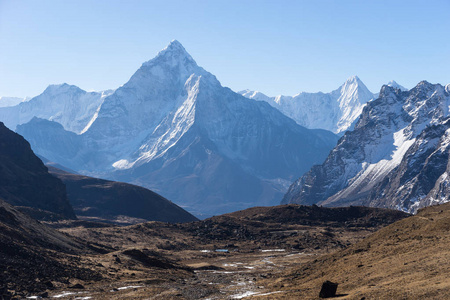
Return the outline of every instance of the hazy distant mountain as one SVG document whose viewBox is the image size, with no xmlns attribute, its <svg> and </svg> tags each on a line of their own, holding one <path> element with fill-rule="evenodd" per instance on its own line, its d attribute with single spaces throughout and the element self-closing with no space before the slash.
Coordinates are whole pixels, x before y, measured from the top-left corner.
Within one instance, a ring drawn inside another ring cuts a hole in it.
<svg viewBox="0 0 450 300">
<path fill-rule="evenodd" d="M 348 79 L 341 87 L 329 93 L 309 93 L 303 92 L 294 96 L 283 96 L 269 97 L 259 92 L 247 90 L 238 92 L 248 98 L 260 101 L 265 101 L 285 114 L 295 120 L 298 124 L 311 129 L 323 129 L 331 131 L 335 133 L 342 133 L 351 128 L 352 124 L 357 120 L 367 102 L 374 99 L 374 94 L 370 92 L 358 77 L 354 76 Z"/>
<path fill-rule="evenodd" d="M 393 208 L 415 213 L 418 208 L 428 205 L 449 202 L 450 188 L 449 172 L 450 134 L 449 118 L 450 96 L 449 89 L 438 84 L 434 85 L 424 81 L 409 91 L 404 91 L 384 85 L 379 98 L 368 103 L 353 131 L 347 132 L 341 139 L 322 165 L 315 166 L 292 185 L 283 199 L 283 203 L 318 204 L 335 206 L 348 205 L 364 205 Z"/>
<path fill-rule="evenodd" d="M 6 107 L 15 106 L 21 103 L 29 100 L 31 98 L 25 97 L 27 98 L 11 97 L 6 97 L 2 96 L 1 98 L 0 96 L 0 108 L 2 107 Z"/>
<path fill-rule="evenodd" d="M 17 105 L 8 107 L 1 107 L 1 100 L 0 103 L 0 120 L 10 129 L 15 130 L 17 125 L 27 123 L 34 117 L 55 121 L 61 124 L 66 130 L 75 132 L 76 134 L 86 131 L 95 119 L 97 113 L 105 97 L 111 94 L 112 90 L 101 92 L 87 92 L 75 86 L 66 84 L 51 85 L 41 94 L 26 102 L 22 102 Z"/>
<path fill-rule="evenodd" d="M 27 138 L 36 152 L 51 160 L 83 174 L 129 182 L 149 188 L 193 212 L 211 214 L 218 214 L 257 205 L 269 205 L 277 203 L 293 179 L 307 170 L 314 164 L 321 163 L 337 140 L 336 136 L 330 132 L 322 130 L 310 130 L 300 126 L 266 103 L 250 100 L 220 85 L 216 77 L 197 65 L 179 42 L 174 41 L 153 59 L 143 64 L 127 83 L 105 98 L 89 127 L 78 136 L 57 123 L 44 120 L 34 119 L 28 124 L 18 126 L 17 130 Z"/>
</svg>

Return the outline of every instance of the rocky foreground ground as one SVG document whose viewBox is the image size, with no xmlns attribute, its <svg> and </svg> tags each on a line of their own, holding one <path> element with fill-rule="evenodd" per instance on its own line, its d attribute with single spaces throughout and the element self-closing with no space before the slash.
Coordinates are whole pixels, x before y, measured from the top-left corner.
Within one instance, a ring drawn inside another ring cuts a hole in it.
<svg viewBox="0 0 450 300">
<path fill-rule="evenodd" d="M 387 296 L 397 299 L 421 299 L 425 297 L 438 299 L 449 294 L 449 254 L 450 205 L 427 209 L 412 217 L 397 211 L 357 207 L 343 208 L 328 208 L 288 205 L 269 208 L 256 208 L 186 224 L 172 224 L 153 222 L 121 227 L 81 220 L 47 224 L 79 244 L 82 250 L 66 251 L 46 250 L 45 254 L 55 265 L 42 261 L 36 262 L 42 267 L 41 274 L 36 267 L 33 276 L 23 275 L 30 273 L 22 270 L 23 284 L 8 284 L 3 293 L 8 297 L 22 298 L 36 296 L 57 297 L 63 299 L 292 299 L 317 299 L 323 281 L 330 280 L 339 283 L 338 293 L 342 299 L 382 299 Z M 16 262 L 9 260 L 10 269 Z"/>
</svg>

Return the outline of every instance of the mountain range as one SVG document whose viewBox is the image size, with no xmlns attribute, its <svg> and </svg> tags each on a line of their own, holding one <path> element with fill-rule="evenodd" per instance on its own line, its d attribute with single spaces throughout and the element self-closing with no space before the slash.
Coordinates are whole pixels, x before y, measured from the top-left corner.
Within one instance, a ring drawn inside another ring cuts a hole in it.
<svg viewBox="0 0 450 300">
<path fill-rule="evenodd" d="M 259 101 L 265 101 L 285 114 L 297 122 L 298 124 L 311 129 L 324 129 L 341 135 L 346 131 L 352 128 L 360 115 L 365 105 L 370 101 L 377 98 L 379 94 L 373 94 L 357 76 L 352 76 L 342 85 L 337 89 L 329 93 L 318 92 L 316 93 L 310 93 L 302 92 L 293 96 L 285 96 L 281 95 L 273 97 L 269 97 L 258 91 L 245 90 L 238 92 L 247 98 Z M 394 81 L 390 81 L 387 85 L 393 87 L 403 90 L 408 90 Z"/>
<path fill-rule="evenodd" d="M 10 129 L 15 130 L 17 125 L 23 124 L 29 122 L 32 118 L 36 117 L 53 121 L 60 123 L 66 130 L 79 134 L 87 130 L 92 123 L 106 96 L 110 95 L 114 91 L 110 90 L 101 92 L 87 92 L 73 85 L 63 84 L 58 85 L 51 85 L 41 94 L 25 102 L 21 101 L 17 105 L 5 107 L 0 107 L 0 120 Z"/>
<path fill-rule="evenodd" d="M 179 42 L 173 41 L 153 59 L 143 64 L 127 83 L 117 89 L 99 93 L 82 91 L 79 87 L 66 84 L 49 86 L 41 95 L 14 106 L 0 108 L 0 119 L 27 139 L 36 153 L 62 167 L 84 175 L 126 182 L 149 188 L 200 216 L 205 216 L 229 212 L 257 205 L 276 205 L 284 195 L 282 203 L 318 204 L 336 206 L 353 204 L 394 208 L 413 213 L 425 205 L 445 202 L 448 197 L 447 170 L 448 86 L 432 85 L 424 81 L 410 91 L 392 80 L 377 94 L 371 93 L 357 76 L 352 76 L 339 88 L 329 93 L 300 93 L 294 96 L 269 97 L 259 92 L 247 90 L 236 93 L 221 85 L 216 77 L 199 66 Z M 292 181 L 302 176 L 288 188 Z"/>
<path fill-rule="evenodd" d="M 127 82 L 110 94 L 88 93 L 69 85 L 50 86 L 41 95 L 10 109 L 19 110 L 19 121 L 25 111 L 42 111 L 38 114 L 34 113 L 26 114 L 27 123 L 9 121 L 13 115 L 0 110 L 0 116 L 28 140 L 36 153 L 52 161 L 85 175 L 128 182 L 149 188 L 195 213 L 210 215 L 234 211 L 256 205 L 273 205 L 278 203 L 292 180 L 307 171 L 314 164 L 321 163 L 337 141 L 337 136 L 325 130 L 311 130 L 300 126 L 267 103 L 250 100 L 222 86 L 216 77 L 199 66 L 179 42 L 173 41 L 153 59 L 143 64 Z M 54 107 L 48 103 L 59 103 Z"/>
<path fill-rule="evenodd" d="M 319 204 L 333 206 L 362 205 L 393 208 L 415 213 L 420 207 L 447 202 L 450 191 L 449 177 L 450 129 L 449 113 L 450 103 L 449 85 L 431 84 L 423 80 L 415 87 L 407 92 L 386 85 L 382 87 L 379 98 L 367 103 L 354 129 L 345 133 L 323 164 L 314 167 L 292 184 L 282 203 Z"/>
</svg>

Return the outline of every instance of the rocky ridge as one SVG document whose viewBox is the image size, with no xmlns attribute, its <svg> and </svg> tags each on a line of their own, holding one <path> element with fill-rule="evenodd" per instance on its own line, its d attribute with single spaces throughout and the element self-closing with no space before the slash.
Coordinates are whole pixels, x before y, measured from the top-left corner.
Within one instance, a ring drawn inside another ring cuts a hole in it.
<svg viewBox="0 0 450 300">
<path fill-rule="evenodd" d="M 448 151 L 448 118 L 450 97 L 444 87 L 423 81 L 410 91 L 403 91 L 384 85 L 378 99 L 368 103 L 354 129 L 343 136 L 322 165 L 315 166 L 291 186 L 282 203 L 297 203 L 310 204 L 315 203 L 334 206 L 351 205 L 367 205 L 400 209 L 413 212 L 427 204 L 447 202 L 445 195 L 448 191 L 447 177 Z"/>
</svg>

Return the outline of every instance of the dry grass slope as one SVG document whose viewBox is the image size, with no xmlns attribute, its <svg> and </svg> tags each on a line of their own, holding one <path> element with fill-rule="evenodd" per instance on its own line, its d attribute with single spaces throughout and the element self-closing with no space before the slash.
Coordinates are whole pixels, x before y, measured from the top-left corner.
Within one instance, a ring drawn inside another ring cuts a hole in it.
<svg viewBox="0 0 450 300">
<path fill-rule="evenodd" d="M 339 283 L 338 294 L 343 295 L 338 299 L 395 299 L 450 299 L 450 203 L 439 206 L 430 207 L 422 210 L 416 215 L 399 221 L 382 229 L 360 242 L 344 250 L 322 257 L 304 265 L 299 269 L 286 273 L 280 278 L 271 278 L 266 281 L 272 290 L 282 290 L 286 292 L 277 294 L 277 299 L 317 299 L 321 284 L 326 280 Z"/>
</svg>

